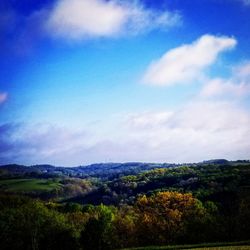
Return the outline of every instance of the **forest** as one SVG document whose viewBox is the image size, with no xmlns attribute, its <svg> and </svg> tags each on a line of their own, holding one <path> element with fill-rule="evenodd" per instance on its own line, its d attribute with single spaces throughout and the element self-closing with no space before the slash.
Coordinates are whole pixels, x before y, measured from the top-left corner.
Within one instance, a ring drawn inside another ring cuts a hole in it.
<svg viewBox="0 0 250 250">
<path fill-rule="evenodd" d="M 0 167 L 0 235 L 1 249 L 74 249 L 85 250 L 120 249 L 136 247 L 231 242 L 245 242 L 250 245 L 250 161 L 211 160 L 199 163 L 187 164 L 159 164 L 153 163 L 99 164 L 76 168 L 59 168 L 47 165 L 39 166 L 32 166 L 6 165 Z"/>
</svg>

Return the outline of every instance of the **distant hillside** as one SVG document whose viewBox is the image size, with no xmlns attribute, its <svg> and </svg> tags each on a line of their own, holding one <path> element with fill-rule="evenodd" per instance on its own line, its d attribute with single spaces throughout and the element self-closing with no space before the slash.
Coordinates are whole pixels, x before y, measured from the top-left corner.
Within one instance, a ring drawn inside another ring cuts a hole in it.
<svg viewBox="0 0 250 250">
<path fill-rule="evenodd" d="M 22 193 L 43 198 L 43 199 L 56 198 L 84 204 L 111 204 L 130 203 L 134 201 L 139 194 L 148 194 L 158 191 L 173 190 L 191 192 L 200 199 L 221 192 L 232 190 L 239 190 L 243 187 L 249 186 L 250 179 L 249 174 L 249 169 L 250 163 L 248 160 L 230 161 L 223 159 L 214 159 L 197 163 L 176 164 L 160 163 L 141 163 L 137 162 L 121 163 L 102 163 L 76 167 L 57 167 L 50 165 L 36 165 L 32 166 L 16 165 L 17 164 L 0 166 L 0 187 L 1 191 Z"/>
<path fill-rule="evenodd" d="M 90 177 L 94 177 L 98 178 L 107 179 L 117 177 L 121 174 L 133 174 L 144 171 L 156 168 L 164 168 L 168 167 L 179 166 L 175 164 L 162 163 L 164 164 L 152 163 L 128 162 L 130 163 L 103 163 L 93 164 L 85 166 L 71 167 L 57 167 L 50 165 L 38 165 L 28 166 L 13 164 L 0 166 L 0 170 L 2 174 L 14 176 L 23 175 L 36 176 L 40 175 L 42 177 L 64 176 L 77 177 L 83 178 Z"/>
</svg>

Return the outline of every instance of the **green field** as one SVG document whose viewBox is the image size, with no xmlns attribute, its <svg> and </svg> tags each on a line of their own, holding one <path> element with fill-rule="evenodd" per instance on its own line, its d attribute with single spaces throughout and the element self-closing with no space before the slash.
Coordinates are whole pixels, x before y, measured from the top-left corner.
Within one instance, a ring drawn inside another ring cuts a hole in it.
<svg viewBox="0 0 250 250">
<path fill-rule="evenodd" d="M 194 248 L 196 247 L 192 248 L 167 248 L 169 247 L 163 248 L 165 247 L 161 248 L 143 248 L 146 250 L 156 250 L 173 249 L 171 250 L 177 249 L 175 250 L 180 249 L 188 249 L 193 250 L 191 249 L 200 250 L 249 250 L 250 248 L 250 246 L 246 246 L 248 245 L 244 246 L 233 246 L 217 247 L 208 247 Z"/>
<path fill-rule="evenodd" d="M 173 247 L 165 246 L 167 247 L 153 247 L 137 248 L 125 249 L 128 250 L 173 250 L 184 249 L 188 249 L 193 250 L 191 249 L 200 250 L 250 250 L 250 245 L 246 245 L 244 246 L 226 246 L 222 247 L 218 246 L 212 247 L 197 247 L 199 248 L 193 247 L 187 247 L 189 246 L 183 247 L 179 246 Z"/>
<path fill-rule="evenodd" d="M 249 250 L 250 248 L 250 246 L 227 246 L 225 247 L 213 247 L 197 248 L 192 248 L 194 249 L 199 250 L 203 249 L 201 250 Z"/>
<path fill-rule="evenodd" d="M 250 250 L 250 241 L 241 241 L 243 242 L 239 242 L 211 243 L 200 244 L 186 245 L 178 245 L 172 246 L 174 245 L 164 246 L 152 246 L 147 247 L 131 248 L 127 248 L 122 250 L 172 250 L 183 249 L 208 250 Z"/>
<path fill-rule="evenodd" d="M 60 188 L 62 186 L 61 185 L 58 181 L 49 179 L 9 179 L 5 180 L 0 180 L 0 189 L 9 192 L 45 192 Z"/>
</svg>

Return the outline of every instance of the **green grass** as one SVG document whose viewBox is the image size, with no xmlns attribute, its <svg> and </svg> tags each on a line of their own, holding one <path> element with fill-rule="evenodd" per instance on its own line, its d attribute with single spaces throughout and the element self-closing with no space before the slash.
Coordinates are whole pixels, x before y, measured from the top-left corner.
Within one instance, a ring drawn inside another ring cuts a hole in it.
<svg viewBox="0 0 250 250">
<path fill-rule="evenodd" d="M 52 191 L 52 190 L 60 188 L 61 184 L 57 181 L 49 179 L 9 179 L 5 180 L 0 180 L 0 189 L 5 191 L 12 192 L 41 192 Z"/>
<path fill-rule="evenodd" d="M 235 242 L 215 243 L 206 243 L 202 244 L 184 245 L 178 245 L 172 246 L 174 245 L 164 246 L 154 246 L 144 247 L 132 248 L 122 249 L 125 250 L 172 250 L 183 249 L 208 250 L 250 250 L 250 241 L 244 241 L 240 242 Z"/>
<path fill-rule="evenodd" d="M 212 247 L 198 248 L 194 248 L 192 249 L 199 250 L 249 250 L 250 248 L 250 246 L 246 246 L 248 245 L 244 246 L 234 246 L 218 247 Z"/>
</svg>

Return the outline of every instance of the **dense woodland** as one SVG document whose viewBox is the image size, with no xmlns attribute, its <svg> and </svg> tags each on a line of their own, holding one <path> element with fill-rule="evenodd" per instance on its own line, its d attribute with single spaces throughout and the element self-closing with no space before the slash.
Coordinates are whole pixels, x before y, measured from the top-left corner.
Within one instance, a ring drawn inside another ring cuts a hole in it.
<svg viewBox="0 0 250 250">
<path fill-rule="evenodd" d="M 103 249 L 119 249 L 138 246 L 214 242 L 221 242 L 250 240 L 250 161 L 237 161 L 215 160 L 194 164 L 147 164 L 143 163 L 109 164 L 97 164 L 84 167 L 72 168 L 58 168 L 46 165 L 29 167 L 16 165 L 0 166 L 0 235 L 1 249 L 90 249 L 94 250 Z"/>
</svg>

